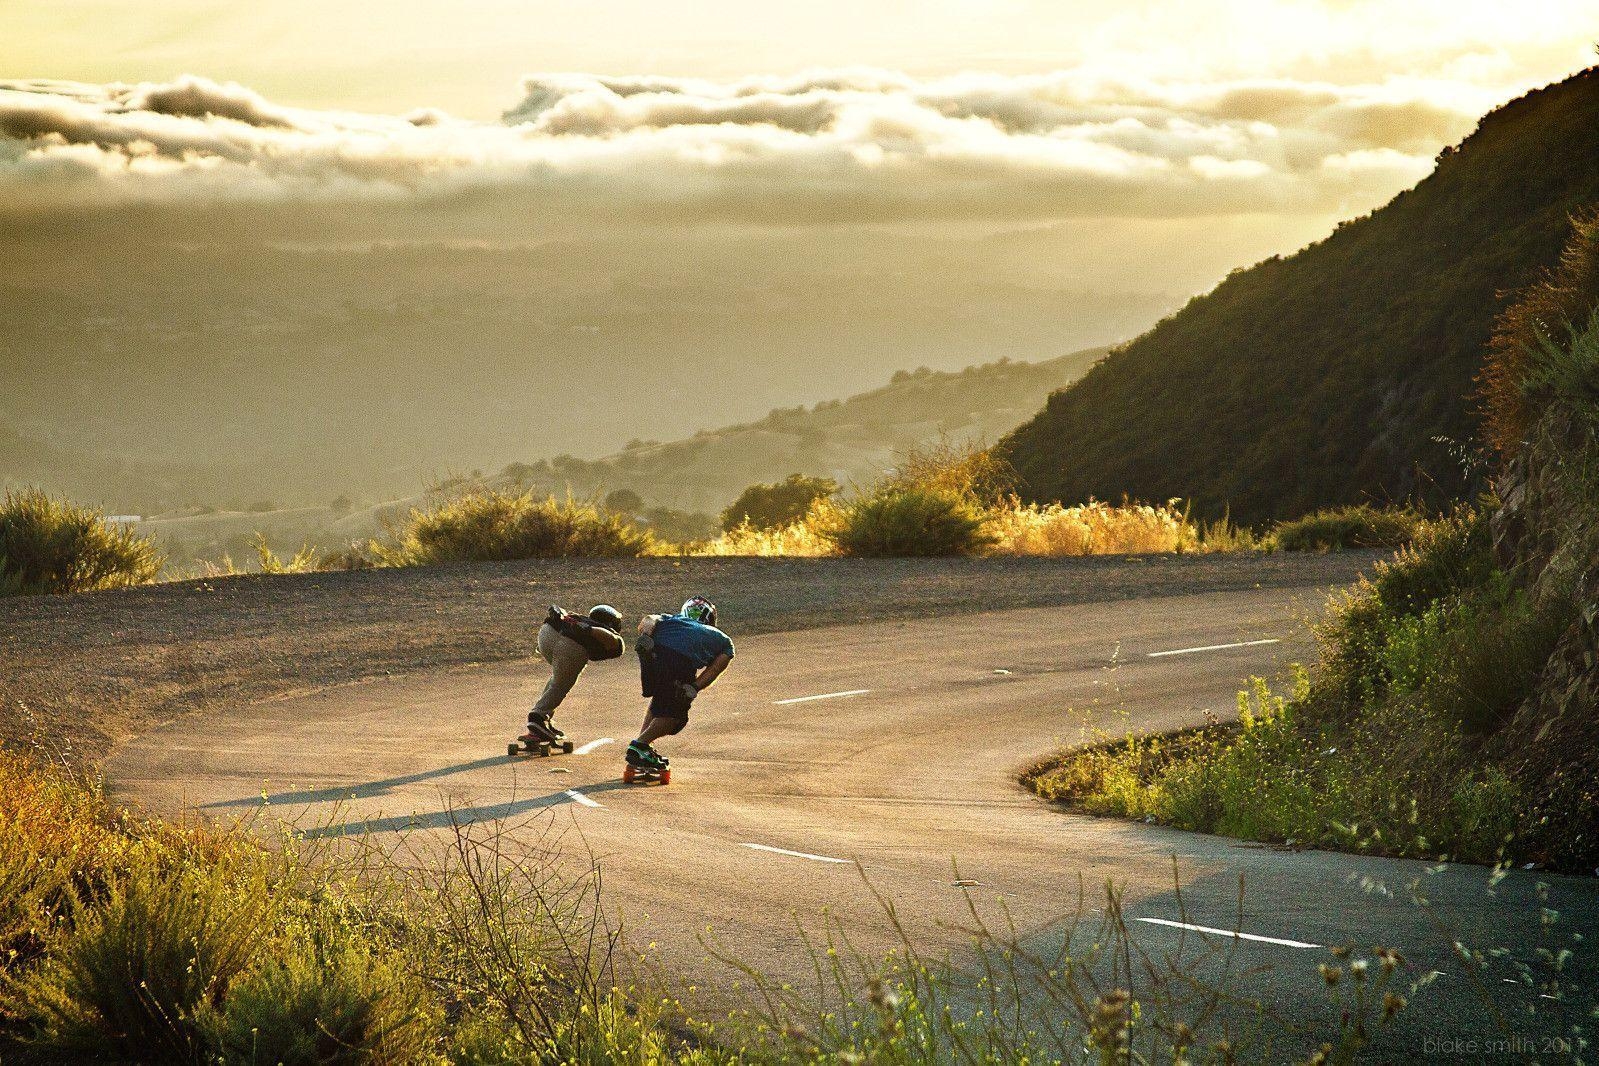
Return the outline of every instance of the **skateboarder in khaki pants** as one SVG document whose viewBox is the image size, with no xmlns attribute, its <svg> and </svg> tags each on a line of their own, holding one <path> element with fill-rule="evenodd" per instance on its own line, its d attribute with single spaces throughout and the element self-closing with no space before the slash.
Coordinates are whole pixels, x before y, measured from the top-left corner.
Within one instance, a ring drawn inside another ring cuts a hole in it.
<svg viewBox="0 0 1599 1066">
<path fill-rule="evenodd" d="M 620 657 L 626 648 L 620 634 L 622 617 L 614 607 L 602 604 L 593 607 L 587 616 L 575 615 L 552 605 L 536 636 L 539 655 L 551 666 L 551 675 L 540 696 L 528 714 L 527 734 L 520 738 L 523 743 L 560 742 L 565 735 L 553 722 L 553 715 L 589 662 Z"/>
</svg>

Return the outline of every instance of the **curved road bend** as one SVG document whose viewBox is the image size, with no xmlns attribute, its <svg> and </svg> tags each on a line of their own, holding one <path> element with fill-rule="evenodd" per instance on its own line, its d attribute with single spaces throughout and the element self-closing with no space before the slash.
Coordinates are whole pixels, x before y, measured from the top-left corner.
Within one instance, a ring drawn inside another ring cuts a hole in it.
<svg viewBox="0 0 1599 1066">
<path fill-rule="evenodd" d="M 448 834 L 450 819 L 501 819 L 529 837 L 572 823 L 601 862 L 608 902 L 621 911 L 636 942 L 654 941 L 671 971 L 713 983 L 727 974 L 700 946 L 704 934 L 759 969 L 793 977 L 809 970 L 797 927 L 818 928 L 825 908 L 857 945 L 879 949 L 893 941 L 854 864 L 893 903 L 920 945 L 936 950 L 967 943 L 953 926 L 969 922 L 961 878 L 986 909 L 1002 897 L 1023 934 L 1047 940 L 1086 884 L 1092 906 L 1108 880 L 1125 887 L 1126 914 L 1146 951 L 1175 951 L 1181 938 L 1235 948 L 1250 990 L 1263 992 L 1288 1014 L 1326 1009 L 1315 967 L 1327 954 L 1310 946 L 1391 944 L 1440 977 L 1384 1041 L 1388 1058 L 1420 1054 L 1429 1036 L 1495 1037 L 1492 1021 L 1431 920 L 1408 901 L 1407 883 L 1423 877 L 1437 917 L 1471 946 L 1507 946 L 1528 957 L 1540 943 L 1534 874 L 1514 875 L 1489 894 L 1483 869 L 1464 867 L 1428 875 L 1425 864 L 1316 852 L 1287 852 L 1155 827 L 1062 814 L 1018 786 L 1017 769 L 1053 747 L 1130 729 L 1161 730 L 1234 714 L 1241 682 L 1310 656 L 1304 619 L 1322 608 L 1325 591 L 1310 588 L 1191 595 L 810 630 L 740 639 L 736 664 L 696 705 L 688 732 L 660 744 L 675 764 L 670 787 L 623 787 L 620 749 L 636 731 L 643 707 L 631 661 L 590 667 L 559 718 L 586 753 L 546 761 L 503 754 L 545 674 L 538 661 L 404 677 L 183 719 L 129 743 L 106 764 L 112 794 L 165 813 L 194 808 L 214 816 L 257 814 L 266 794 L 272 813 L 311 834 Z M 1565 928 L 1599 929 L 1593 880 L 1547 877 Z M 1246 933 L 1242 941 L 1183 930 L 1170 922 Z M 1181 907 L 1173 892 L 1174 857 L 1183 888 Z M 1495 996 L 1534 996 L 1504 983 Z M 1544 1026 L 1512 1026 L 1533 1040 Z"/>
</svg>

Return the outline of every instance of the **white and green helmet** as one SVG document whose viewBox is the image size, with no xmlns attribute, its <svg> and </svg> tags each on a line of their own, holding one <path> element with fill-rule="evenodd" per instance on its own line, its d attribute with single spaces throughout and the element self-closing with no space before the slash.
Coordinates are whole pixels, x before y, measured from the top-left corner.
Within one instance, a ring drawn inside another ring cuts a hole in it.
<svg viewBox="0 0 1599 1066">
<path fill-rule="evenodd" d="M 717 621 L 717 608 L 711 601 L 701 596 L 694 596 L 684 602 L 679 612 L 680 616 L 711 626 L 715 626 Z"/>
</svg>

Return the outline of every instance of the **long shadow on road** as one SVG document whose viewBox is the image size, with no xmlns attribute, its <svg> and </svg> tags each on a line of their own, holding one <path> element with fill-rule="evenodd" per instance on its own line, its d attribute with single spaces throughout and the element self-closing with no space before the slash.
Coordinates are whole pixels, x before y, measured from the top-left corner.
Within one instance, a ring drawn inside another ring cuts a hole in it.
<svg viewBox="0 0 1599 1066">
<path fill-rule="evenodd" d="M 587 796 L 632 787 L 622 782 L 617 781 L 585 786 L 579 789 L 564 790 L 543 796 L 488 805 L 446 808 L 437 811 L 345 822 L 296 831 L 296 836 L 310 840 L 414 830 L 447 829 L 489 821 L 502 820 L 561 805 L 576 802 L 573 793 Z"/>
<path fill-rule="evenodd" d="M 506 756 L 495 756 L 473 761 L 365 783 L 320 789 L 256 795 L 242 798 L 216 801 L 203 805 L 203 809 L 261 806 L 276 804 L 308 804 L 382 797 L 396 788 L 428 780 L 504 764 L 512 760 Z"/>
</svg>

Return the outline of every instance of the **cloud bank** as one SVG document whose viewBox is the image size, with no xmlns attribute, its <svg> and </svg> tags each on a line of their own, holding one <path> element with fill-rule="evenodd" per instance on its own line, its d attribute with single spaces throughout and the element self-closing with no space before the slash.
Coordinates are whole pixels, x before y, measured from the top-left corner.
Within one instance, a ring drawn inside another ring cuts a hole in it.
<svg viewBox="0 0 1599 1066">
<path fill-rule="evenodd" d="M 188 210 L 229 206 L 484 205 L 524 219 L 588 215 L 678 221 L 1046 220 L 1092 217 L 1177 217 L 1261 212 L 1324 213 L 1368 206 L 1425 175 L 1439 146 L 1461 138 L 1491 101 L 1449 83 L 1406 81 L 1354 86 L 1275 79 L 1201 84 L 1117 81 L 1071 72 L 1027 76 L 967 75 L 923 81 L 889 70 L 851 69 L 719 82 L 698 79 L 552 74 L 524 78 L 521 100 L 497 123 L 463 122 L 433 108 L 398 116 L 284 107 L 240 85 L 190 76 L 171 83 L 134 85 L 0 80 L 0 212 L 43 219 L 139 206 Z"/>
</svg>

